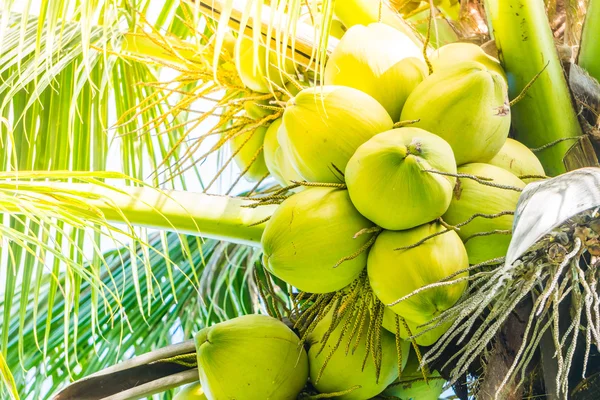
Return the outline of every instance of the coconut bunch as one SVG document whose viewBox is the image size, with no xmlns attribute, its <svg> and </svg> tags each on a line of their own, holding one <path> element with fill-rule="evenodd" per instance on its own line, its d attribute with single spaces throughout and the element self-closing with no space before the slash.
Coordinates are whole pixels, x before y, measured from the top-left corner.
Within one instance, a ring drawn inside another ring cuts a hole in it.
<svg viewBox="0 0 600 400">
<path fill-rule="evenodd" d="M 259 165 L 261 170 L 247 174 L 257 180 L 271 174 L 283 188 L 258 199 L 256 205 L 280 203 L 267 224 L 262 238 L 263 265 L 271 274 L 299 291 L 292 322 L 308 352 L 310 384 L 318 393 L 339 393 L 339 398 L 358 399 L 376 396 L 394 381 L 403 370 L 402 346 L 433 346 L 455 322 L 437 318 L 465 295 L 472 271 L 505 255 L 510 240 L 514 210 L 525 181 L 542 178 L 545 172 L 533 152 L 510 137 L 510 105 L 505 74 L 498 61 L 473 44 L 455 43 L 427 53 L 405 33 L 385 23 L 358 24 L 344 21 L 344 13 L 336 15 L 349 27 L 328 60 L 319 83 L 305 88 L 280 69 L 242 67 L 242 59 L 254 64 L 255 57 L 239 58 L 237 69 L 245 85 L 257 94 L 257 101 L 244 103 L 245 117 L 260 122 L 260 126 L 229 141 L 251 149 L 234 155 L 246 174 Z M 287 98 L 273 101 L 273 86 L 284 89 Z M 399 356 L 386 359 L 384 348 L 393 344 Z M 366 377 L 355 389 L 348 383 Z M 244 55 L 242 40 L 235 54 Z M 365 352 L 358 351 L 363 340 Z M 271 74 L 282 78 L 273 82 Z"/>
</svg>

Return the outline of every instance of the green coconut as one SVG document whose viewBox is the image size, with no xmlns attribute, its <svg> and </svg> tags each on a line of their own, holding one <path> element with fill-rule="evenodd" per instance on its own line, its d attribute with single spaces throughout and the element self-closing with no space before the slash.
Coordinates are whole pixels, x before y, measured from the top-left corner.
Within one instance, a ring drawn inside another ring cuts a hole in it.
<svg viewBox="0 0 600 400">
<path fill-rule="evenodd" d="M 247 180 L 253 181 L 257 181 L 264 177 L 269 172 L 266 165 L 264 157 L 264 150 L 261 150 L 267 130 L 268 126 L 259 126 L 255 130 L 242 133 L 230 138 L 229 143 L 232 154 L 235 154 L 234 159 L 241 172 L 247 170 L 244 176 Z"/>
<path fill-rule="evenodd" d="M 405 230 L 429 222 L 443 215 L 450 203 L 456 178 L 422 171 L 433 170 L 456 174 L 456 164 L 451 147 L 445 140 L 436 135 L 418 128 L 407 127 L 392 130 L 376 135 L 359 147 L 348 163 L 345 172 L 346 183 L 353 203 L 361 214 L 385 229 L 394 230 Z"/>
<path fill-rule="evenodd" d="M 422 287 L 437 282 L 469 266 L 467 253 L 457 233 L 452 231 L 436 236 L 413 248 L 404 250 L 397 249 L 410 246 L 431 235 L 446 230 L 443 226 L 436 222 L 403 231 L 383 231 L 377 238 L 369 253 L 367 267 L 371 287 L 374 293 L 384 304 L 388 305 Z M 392 311 L 406 319 L 418 324 L 427 322 L 455 304 L 467 286 L 466 280 L 455 284 L 428 289 L 391 307 Z M 458 275 L 455 279 L 468 276 L 466 272 Z"/>
<path fill-rule="evenodd" d="M 346 391 L 357 385 L 361 386 L 344 395 L 334 397 L 341 400 L 360 400 L 369 399 L 379 394 L 398 377 L 398 354 L 394 335 L 380 328 L 382 363 L 378 380 L 375 366 L 370 354 L 363 370 L 363 362 L 367 353 L 367 339 L 366 328 L 362 331 L 358 346 L 353 353 L 352 349 L 356 341 L 356 335 L 352 338 L 350 350 L 346 355 L 347 345 L 352 328 L 347 330 L 338 349 L 332 354 L 319 379 L 319 374 L 326 360 L 337 343 L 348 318 L 353 318 L 349 323 L 351 327 L 357 322 L 355 316 L 344 316 L 327 339 L 324 349 L 321 351 L 324 336 L 330 327 L 334 312 L 329 312 L 317 325 L 308 338 L 309 348 L 308 353 L 311 384 L 321 393 L 332 393 Z M 402 368 L 406 365 L 411 343 L 402 341 L 401 345 L 402 355 Z M 370 320 L 368 316 L 364 326 L 368 326 Z"/>
<path fill-rule="evenodd" d="M 497 73 L 506 79 L 505 72 L 497 59 L 489 55 L 480 47 L 471 43 L 457 43 L 448 44 L 441 47 L 432 52 L 430 56 L 430 61 L 434 71 L 443 70 L 453 66 L 464 61 L 475 61 L 484 65 L 489 70 Z"/>
<path fill-rule="evenodd" d="M 262 107 L 260 106 L 269 106 L 269 100 L 246 100 L 243 105 L 247 116 L 255 120 L 259 120 L 269 115 L 273 114 L 273 110 Z"/>
<path fill-rule="evenodd" d="M 444 390 L 445 381 L 437 370 L 426 374 L 427 378 L 427 383 L 423 378 L 423 372 L 420 368 L 419 361 L 415 353 L 411 353 L 406 366 L 402 373 L 401 378 L 395 381 L 393 385 L 386 389 L 383 394 L 387 396 L 393 396 L 405 400 L 437 400 Z"/>
<path fill-rule="evenodd" d="M 394 121 L 398 121 L 403 106 L 408 96 L 412 91 L 428 74 L 426 65 L 422 59 L 422 49 L 412 42 L 406 35 L 391 27 L 382 23 L 374 23 L 367 26 L 361 25 L 356 25 L 349 29 L 335 48 L 326 65 L 324 79 L 325 84 L 332 85 L 339 85 L 352 87 L 370 95 L 382 104 Z"/>
<path fill-rule="evenodd" d="M 475 214 L 481 214 L 492 215 L 507 211 L 515 211 L 520 194 L 516 191 L 487 186 L 468 178 L 459 178 L 451 203 L 443 218 L 448 223 L 454 225 L 465 222 Z M 511 231 L 513 222 L 513 215 L 505 215 L 495 218 L 486 218 L 478 217 L 469 223 L 460 227 L 459 234 L 466 246 L 470 264 L 476 264 L 499 257 L 505 256 L 512 236 L 500 233 L 469 238 L 473 235 L 498 230 Z M 458 174 L 468 174 L 489 179 L 492 183 L 519 188 L 523 188 L 526 184 L 511 173 L 497 166 L 481 163 L 471 163 L 458 168 Z"/>
<path fill-rule="evenodd" d="M 416 343 L 421 346 L 431 346 L 445 333 L 446 333 L 451 326 L 453 322 L 448 322 L 441 325 L 440 326 L 428 331 L 429 326 L 418 328 L 423 323 L 418 323 L 404 319 L 410 330 L 410 334 L 405 328 L 403 323 L 399 320 L 400 336 L 403 340 L 407 340 L 411 337 L 421 333 L 423 333 L 415 338 Z M 396 334 L 396 314 L 388 307 L 386 307 L 384 313 L 382 325 L 385 329 L 394 334 Z"/>
<path fill-rule="evenodd" d="M 209 400 L 233 399 L 238 400 L 295 400 L 307 382 L 308 374 L 308 359 L 305 351 L 300 345 L 299 338 L 282 322 L 266 315 L 245 315 L 203 329 L 195 335 L 200 382 Z"/>
<path fill-rule="evenodd" d="M 236 42 L 235 51 L 235 62 L 237 71 L 243 84 L 250 89 L 256 92 L 263 93 L 268 93 L 281 87 L 289 80 L 287 75 L 294 72 L 293 62 L 286 60 L 283 64 L 278 56 L 275 49 L 269 49 L 267 57 L 267 49 L 265 45 L 261 43 L 256 49 L 252 39 L 245 36 Z M 270 86 L 269 82 L 273 83 Z"/>
<path fill-rule="evenodd" d="M 208 400 L 200 383 L 201 382 L 198 382 L 187 385 L 174 396 L 172 400 Z"/>
<path fill-rule="evenodd" d="M 459 63 L 449 68 L 436 71 L 422 82 L 409 96 L 402 111 L 401 120 L 419 120 L 411 126 L 422 128 L 440 136 L 446 140 L 452 148 L 458 165 L 479 160 L 492 158 L 503 146 L 508 136 L 511 121 L 506 82 L 502 76 L 478 62 L 470 61 Z"/>
<path fill-rule="evenodd" d="M 322 293 L 333 292 L 343 288 L 352 282 L 366 266 L 367 256 L 366 251 L 352 259 L 337 265 L 339 261 L 358 252 L 371 238 L 371 234 L 364 234 L 354 238 L 355 234 L 365 228 L 373 227 L 373 223 L 364 218 L 352 205 L 347 190 L 317 187 L 309 188 L 286 199 L 276 210 L 267 224 L 262 237 L 263 263 L 271 273 L 302 291 L 313 293 Z"/>
<path fill-rule="evenodd" d="M 545 171 L 540 161 L 530 149 L 521 143 L 509 137 L 501 149 L 491 160 L 486 161 L 486 163 L 505 169 L 518 177 L 529 175 L 545 176 Z M 536 178 L 531 178 L 522 180 L 525 182 L 529 182 L 537 180 Z"/>
<path fill-rule="evenodd" d="M 286 158 L 280 145 L 278 139 L 278 132 L 282 124 L 282 119 L 280 118 L 272 122 L 267 130 L 264 141 L 264 156 L 266 165 L 270 173 L 279 184 L 284 187 L 291 185 L 293 181 L 302 181 L 301 176 L 295 171 L 288 158 Z"/>
<path fill-rule="evenodd" d="M 344 171 L 348 161 L 359 146 L 375 135 L 391 129 L 394 124 L 385 109 L 370 95 L 353 88 L 333 85 L 326 85 L 302 90 L 297 96 L 289 101 L 283 115 L 283 124 L 285 131 L 285 139 L 279 143 L 286 148 L 285 153 L 289 155 L 295 168 L 306 180 L 314 182 L 339 182 L 344 180 L 339 171 Z"/>
</svg>

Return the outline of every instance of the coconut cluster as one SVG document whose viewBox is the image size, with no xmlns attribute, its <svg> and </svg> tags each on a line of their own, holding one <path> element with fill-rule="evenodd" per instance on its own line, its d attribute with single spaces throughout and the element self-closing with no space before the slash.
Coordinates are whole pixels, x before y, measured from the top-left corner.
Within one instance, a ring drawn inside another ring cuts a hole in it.
<svg viewBox="0 0 600 400">
<path fill-rule="evenodd" d="M 470 266 L 505 256 L 510 240 L 514 212 L 521 190 L 527 183 L 544 175 L 544 169 L 531 150 L 509 137 L 511 119 L 506 77 L 499 62 L 476 45 L 463 43 L 447 45 L 424 56 L 422 49 L 405 33 L 381 23 L 345 25 L 339 43 L 328 60 L 320 81 L 291 82 L 291 68 L 284 62 L 260 52 L 258 60 L 267 64 L 247 67 L 256 60 L 248 56 L 247 44 L 239 43 L 238 71 L 245 85 L 258 93 L 267 93 L 274 86 L 290 89 L 281 117 L 231 142 L 234 149 L 248 148 L 236 153 L 236 161 L 252 180 L 269 174 L 284 188 L 294 188 L 268 221 L 262 239 L 263 263 L 267 270 L 299 291 L 317 295 L 343 291 L 365 273 L 372 293 L 386 306 L 383 313 L 370 315 L 379 323 L 380 344 L 384 354 L 375 374 L 363 361 L 369 345 L 358 336 L 355 350 L 335 353 L 337 337 L 346 334 L 356 315 L 338 317 L 330 313 L 320 317 L 306 340 L 308 348 L 306 372 L 312 386 L 321 393 L 340 393 L 340 399 L 367 399 L 380 394 L 396 380 L 407 359 L 409 342 L 430 347 L 450 328 L 452 320 L 426 326 L 460 299 L 467 287 Z M 412 388 L 398 382 L 386 395 L 409 396 L 429 390 L 418 385 Z M 256 120 L 276 111 L 254 103 L 247 106 L 246 113 Z M 206 376 L 208 398 L 251 398 L 210 396 L 233 387 L 213 388 Z M 445 280 L 446 284 L 418 290 Z M 432 399 L 442 387 L 433 386 Z M 398 343 L 407 348 L 402 353 Z M 356 384 L 360 388 L 347 392 Z"/>
</svg>

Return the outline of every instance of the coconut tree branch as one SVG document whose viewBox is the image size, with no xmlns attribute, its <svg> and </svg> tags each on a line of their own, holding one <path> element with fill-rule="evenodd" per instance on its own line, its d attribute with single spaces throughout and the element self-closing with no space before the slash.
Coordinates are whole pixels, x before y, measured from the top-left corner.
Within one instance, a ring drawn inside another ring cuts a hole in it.
<svg viewBox="0 0 600 400">
<path fill-rule="evenodd" d="M 558 139 L 580 136 L 582 132 L 571 101 L 571 97 L 554 42 L 553 35 L 546 16 L 543 0 L 485 0 L 485 8 L 492 27 L 491 31 L 499 52 L 499 57 L 507 73 L 509 84 L 509 96 L 515 98 L 527 84 L 547 65 L 546 70 L 529 89 L 526 96 L 512 107 L 512 122 L 516 139 L 531 147 L 539 147 Z M 571 145 L 567 142 L 562 142 L 541 151 L 538 155 L 547 173 L 552 176 L 564 172 L 563 158 Z"/>
<path fill-rule="evenodd" d="M 600 0 L 590 0 L 588 4 L 587 12 L 582 34 L 580 52 L 578 58 L 578 64 L 588 72 L 591 76 L 600 81 L 600 42 L 598 39 L 600 36 Z"/>
<path fill-rule="evenodd" d="M 212 195 L 182 191 L 163 191 L 146 187 L 127 187 L 115 189 L 105 186 L 81 183 L 43 182 L 19 183 L 13 190 L 44 201 L 55 192 L 66 195 L 77 194 L 85 194 L 84 199 L 91 209 L 100 211 L 106 221 L 116 223 L 126 223 L 131 225 L 172 231 L 254 246 L 259 246 L 265 223 L 255 224 L 271 215 L 276 206 L 270 205 L 253 208 L 246 207 L 254 202 L 233 197 Z M 3 205 L 3 212 L 20 213 L 21 209 L 13 208 L 9 205 Z"/>
</svg>

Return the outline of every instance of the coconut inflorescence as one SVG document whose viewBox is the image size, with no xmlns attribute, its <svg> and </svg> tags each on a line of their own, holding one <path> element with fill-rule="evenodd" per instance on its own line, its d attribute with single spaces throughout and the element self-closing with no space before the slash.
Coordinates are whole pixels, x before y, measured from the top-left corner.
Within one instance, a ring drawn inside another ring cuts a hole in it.
<svg viewBox="0 0 600 400">
<path fill-rule="evenodd" d="M 309 349 L 308 353 L 311 382 L 320 393 L 346 393 L 336 398 L 346 400 L 359 400 L 371 398 L 379 394 L 398 377 L 399 369 L 406 365 L 411 343 L 403 341 L 401 345 L 400 354 L 398 354 L 397 345 L 394 335 L 384 330 L 380 326 L 379 331 L 381 347 L 381 363 L 378 370 L 374 363 L 365 363 L 365 359 L 369 356 L 367 340 L 367 335 L 353 328 L 362 322 L 353 315 L 347 315 L 334 321 L 337 315 L 333 312 L 329 312 L 316 326 L 308 338 Z M 330 329 L 334 323 L 335 329 Z"/>
</svg>

